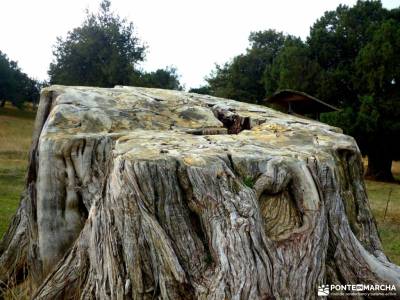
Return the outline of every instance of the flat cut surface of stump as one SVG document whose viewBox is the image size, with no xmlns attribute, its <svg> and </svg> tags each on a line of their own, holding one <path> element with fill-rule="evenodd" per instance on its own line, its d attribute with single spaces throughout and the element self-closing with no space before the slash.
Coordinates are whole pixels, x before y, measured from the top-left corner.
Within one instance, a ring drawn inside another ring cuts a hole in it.
<svg viewBox="0 0 400 300">
<path fill-rule="evenodd" d="M 361 155 L 353 138 L 342 134 L 341 130 L 315 121 L 298 118 L 261 106 L 208 96 L 167 90 L 128 87 L 104 88 L 52 86 L 42 91 L 27 175 L 26 189 L 15 217 L 0 245 L 0 280 L 9 285 L 28 280 L 34 299 L 317 299 L 317 287 L 323 284 L 387 284 L 400 291 L 400 268 L 389 261 L 384 254 L 365 191 Z"/>
</svg>

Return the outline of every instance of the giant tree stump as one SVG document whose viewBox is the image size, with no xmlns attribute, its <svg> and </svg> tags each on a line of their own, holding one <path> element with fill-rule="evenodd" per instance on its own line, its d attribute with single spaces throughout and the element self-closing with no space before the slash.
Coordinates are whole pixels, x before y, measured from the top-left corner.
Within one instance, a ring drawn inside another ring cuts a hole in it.
<svg viewBox="0 0 400 300">
<path fill-rule="evenodd" d="M 286 115 L 264 107 L 207 96 L 167 90 L 121 87 L 107 89 L 83 87 L 52 86 L 43 90 L 37 116 L 25 190 L 18 210 L 0 245 L 0 281 L 7 286 L 27 280 L 35 299 L 81 298 L 114 299 L 307 299 L 316 298 L 317 286 L 323 284 L 394 284 L 400 291 L 400 268 L 389 261 L 383 252 L 365 190 L 360 152 L 353 138 L 342 134 L 338 129 L 313 121 Z"/>
</svg>

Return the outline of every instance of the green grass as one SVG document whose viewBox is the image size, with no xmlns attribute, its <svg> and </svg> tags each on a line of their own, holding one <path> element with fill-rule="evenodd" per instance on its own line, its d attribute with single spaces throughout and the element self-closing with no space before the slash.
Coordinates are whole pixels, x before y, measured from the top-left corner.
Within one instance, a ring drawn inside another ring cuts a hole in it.
<svg viewBox="0 0 400 300">
<path fill-rule="evenodd" d="M 25 163 L 19 163 L 7 161 L 8 162 L 4 163 L 5 160 L 0 160 L 0 237 L 5 232 L 11 219 L 17 208 L 19 203 L 20 195 L 22 191 L 24 183 L 24 176 L 26 168 Z"/>
<path fill-rule="evenodd" d="M 6 104 L 5 107 L 1 108 L 0 109 L 0 116 L 5 116 L 12 117 L 20 119 L 26 119 L 29 121 L 30 121 L 34 120 L 36 113 L 32 108 L 28 108 L 24 110 L 21 110 L 14 107 L 8 104 Z"/>
<path fill-rule="evenodd" d="M 247 186 L 251 188 L 253 188 L 254 184 L 254 182 L 252 178 L 250 177 L 245 177 L 243 181 L 243 183 Z"/>
<path fill-rule="evenodd" d="M 32 111 L 21 111 L 11 107 L 0 108 L 0 237 L 4 234 L 12 217 L 18 206 L 20 198 L 20 194 L 23 189 L 25 172 L 27 167 L 27 160 L 33 127 L 35 113 Z M 383 244 L 386 253 L 393 262 L 400 266 L 400 184 L 394 184 L 366 181 L 366 184 L 372 210 L 378 224 L 379 231 Z M 393 163 L 393 172 L 396 178 L 400 180 L 400 162 Z M 385 209 L 390 190 L 392 190 L 386 217 L 384 218 Z M 252 187 L 253 183 L 250 178 L 245 178 L 244 182 L 248 186 Z"/>
<path fill-rule="evenodd" d="M 0 109 L 0 237 L 4 234 L 7 229 L 8 225 L 18 206 L 21 193 L 23 189 L 25 172 L 27 167 L 27 161 L 33 128 L 35 113 L 30 110 L 22 111 L 9 106 Z"/>
<path fill-rule="evenodd" d="M 394 263 L 400 265 L 400 190 L 400 184 L 394 184 L 370 181 L 366 181 L 366 184 L 371 208 L 376 219 L 380 236 L 381 237 L 385 253 Z M 385 217 L 385 212 L 387 203 L 388 205 L 387 213 Z"/>
</svg>

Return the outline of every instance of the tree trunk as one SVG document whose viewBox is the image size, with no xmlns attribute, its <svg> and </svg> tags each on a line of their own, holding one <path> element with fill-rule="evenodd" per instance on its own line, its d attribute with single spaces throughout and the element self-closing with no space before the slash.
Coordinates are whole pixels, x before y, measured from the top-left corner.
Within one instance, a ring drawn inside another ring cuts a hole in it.
<svg viewBox="0 0 400 300">
<path fill-rule="evenodd" d="M 317 298 L 317 286 L 324 284 L 393 284 L 400 292 L 400 268 L 390 262 L 384 254 L 365 191 L 361 156 L 353 138 L 341 134 L 338 129 L 314 121 L 301 119 L 258 106 L 207 96 L 174 91 L 121 87 L 110 89 L 53 86 L 43 90 L 37 116 L 25 191 L 19 208 L 0 246 L 0 279 L 7 288 L 24 280 L 28 282 L 34 299 L 311 299 Z"/>
<path fill-rule="evenodd" d="M 394 180 L 391 169 L 392 167 L 392 159 L 390 155 L 386 155 L 383 151 L 375 150 L 377 151 L 371 151 L 368 155 L 368 165 L 366 175 L 367 178 L 379 181 L 393 182 Z"/>
</svg>

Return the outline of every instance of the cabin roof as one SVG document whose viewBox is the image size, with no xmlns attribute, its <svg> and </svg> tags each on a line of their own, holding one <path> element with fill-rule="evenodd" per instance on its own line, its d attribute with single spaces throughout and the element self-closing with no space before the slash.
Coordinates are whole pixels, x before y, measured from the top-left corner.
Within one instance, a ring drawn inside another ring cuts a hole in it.
<svg viewBox="0 0 400 300">
<path fill-rule="evenodd" d="M 295 113 L 306 113 L 324 112 L 337 111 L 341 110 L 334 106 L 324 102 L 306 93 L 294 90 L 288 89 L 279 91 L 269 98 L 265 100 L 267 103 L 276 104 L 285 108 L 288 108 L 290 104 Z"/>
</svg>

